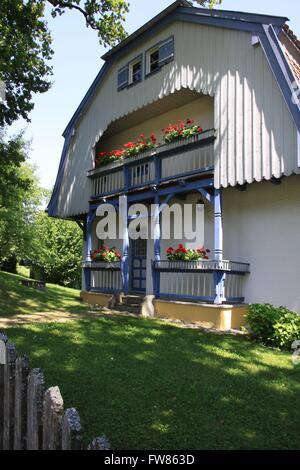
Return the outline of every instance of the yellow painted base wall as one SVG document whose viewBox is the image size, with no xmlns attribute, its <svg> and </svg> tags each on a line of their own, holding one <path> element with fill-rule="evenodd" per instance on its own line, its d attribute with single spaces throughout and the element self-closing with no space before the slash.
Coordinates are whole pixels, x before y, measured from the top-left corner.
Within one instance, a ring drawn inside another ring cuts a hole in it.
<svg viewBox="0 0 300 470">
<path fill-rule="evenodd" d="M 90 292 L 82 291 L 80 294 L 80 298 L 85 302 L 92 305 L 98 305 L 102 307 L 108 307 L 109 305 L 110 300 L 112 299 L 112 295 L 108 294 Z"/>
<path fill-rule="evenodd" d="M 245 323 L 245 315 L 247 311 L 247 305 L 238 306 L 226 305 L 219 306 L 215 305 L 199 304 L 184 302 L 165 301 L 156 299 L 154 302 L 156 316 L 163 318 L 177 319 L 192 322 L 196 322 L 205 327 L 221 330 L 240 329 Z"/>
</svg>

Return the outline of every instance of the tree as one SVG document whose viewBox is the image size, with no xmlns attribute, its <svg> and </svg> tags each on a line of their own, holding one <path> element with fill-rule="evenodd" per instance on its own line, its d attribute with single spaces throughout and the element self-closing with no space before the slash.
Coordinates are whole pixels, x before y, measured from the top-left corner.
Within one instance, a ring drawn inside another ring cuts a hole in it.
<svg viewBox="0 0 300 470">
<path fill-rule="evenodd" d="M 33 93 L 43 93 L 49 90 L 51 83 L 52 68 L 49 63 L 54 53 L 51 47 L 52 39 L 45 17 L 45 5 L 52 5 L 52 16 L 62 15 L 66 10 L 73 10 L 82 14 L 88 26 L 97 31 L 100 44 L 112 46 L 124 38 L 126 34 L 123 25 L 125 14 L 128 10 L 128 3 L 124 0 L 4 0 L 0 0 L 0 82 L 5 84 L 6 92 L 5 101 L 0 101 L 0 126 L 9 125 L 21 116 L 29 122 L 29 114 L 34 106 L 32 101 Z"/>
<path fill-rule="evenodd" d="M 211 8 L 213 8 L 215 5 L 223 3 L 222 2 L 222 0 L 196 0 L 197 3 L 204 7 L 209 6 Z"/>
<path fill-rule="evenodd" d="M 31 250 L 27 253 L 33 267 L 33 274 L 40 279 L 57 284 L 80 288 L 81 284 L 81 270 L 80 263 L 82 259 L 82 231 L 75 222 L 50 218 L 44 211 L 40 211 L 37 216 L 34 225 L 34 241 Z"/>
<path fill-rule="evenodd" d="M 35 217 L 40 205 L 43 192 L 37 183 L 37 179 L 34 168 L 25 162 L 15 169 L 15 178 L 16 183 L 15 187 L 11 186 L 11 192 L 7 193 L 7 197 L 4 201 L 4 204 L 0 206 L 0 262 L 3 268 L 12 272 L 16 271 L 17 261 L 25 257 L 32 243 Z M 2 194 L 0 194 L 3 200 Z"/>
<path fill-rule="evenodd" d="M 16 272 L 17 263 L 22 260 L 26 260 L 31 263 L 40 278 L 50 282 L 80 287 L 80 262 L 82 258 L 82 232 L 75 222 L 58 220 L 49 218 L 44 209 L 50 196 L 50 192 L 40 187 L 35 168 L 27 162 L 29 150 L 29 143 L 25 141 L 22 134 L 7 139 L 3 130 L 0 134 L 0 265 L 5 271 Z"/>
<path fill-rule="evenodd" d="M 24 141 L 22 133 L 12 137 L 7 141 L 4 130 L 0 131 L 0 210 L 10 205 L 11 200 L 15 198 L 15 191 L 19 191 L 21 190 L 25 191 L 30 188 L 31 182 L 30 177 L 26 178 L 20 171 L 21 165 L 26 161 L 28 150 L 28 144 Z"/>
</svg>

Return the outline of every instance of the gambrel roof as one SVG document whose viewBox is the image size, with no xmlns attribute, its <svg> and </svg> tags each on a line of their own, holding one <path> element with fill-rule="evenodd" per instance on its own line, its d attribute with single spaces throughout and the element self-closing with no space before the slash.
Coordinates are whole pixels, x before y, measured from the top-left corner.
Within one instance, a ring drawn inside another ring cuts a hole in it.
<svg viewBox="0 0 300 470">
<path fill-rule="evenodd" d="M 172 23 L 178 21 L 194 24 L 218 27 L 226 29 L 251 33 L 253 46 L 260 44 L 277 82 L 286 104 L 292 116 L 300 137 L 300 110 L 299 104 L 295 104 L 293 98 L 295 78 L 299 80 L 300 73 L 299 65 L 295 59 L 284 46 L 280 40 L 280 35 L 284 32 L 293 43 L 295 47 L 299 47 L 299 41 L 287 27 L 288 18 L 282 17 L 222 10 L 214 10 L 193 7 L 190 3 L 184 0 L 177 0 L 167 8 L 103 56 L 104 64 L 64 131 L 65 142 L 57 177 L 52 196 L 48 209 L 50 215 L 55 215 L 56 211 L 58 195 L 63 177 L 66 157 L 72 135 L 82 116 L 89 106 L 107 74 L 118 59 L 135 48 L 146 39 Z M 300 161 L 300 138 L 298 152 Z"/>
</svg>

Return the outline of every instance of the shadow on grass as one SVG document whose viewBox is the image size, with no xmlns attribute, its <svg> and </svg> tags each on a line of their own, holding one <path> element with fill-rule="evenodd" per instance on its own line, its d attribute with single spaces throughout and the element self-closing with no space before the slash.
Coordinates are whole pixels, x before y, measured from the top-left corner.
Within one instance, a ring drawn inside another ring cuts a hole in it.
<svg viewBox="0 0 300 470">
<path fill-rule="evenodd" d="M 300 438 L 297 430 L 300 419 L 300 369 L 292 365 L 289 354 L 261 347 L 242 338 L 227 336 L 218 336 L 194 330 L 182 329 L 155 321 L 130 318 L 106 317 L 92 320 L 77 320 L 71 323 L 34 325 L 8 329 L 7 333 L 16 344 L 19 351 L 29 353 L 32 365 L 44 368 L 48 385 L 59 385 L 67 406 L 76 406 L 83 421 L 86 441 L 104 433 L 111 440 L 113 449 L 300 449 Z"/>
<path fill-rule="evenodd" d="M 22 286 L 20 282 L 23 278 L 21 276 L 3 272 L 0 272 L 0 316 L 11 316 L 22 313 L 29 314 L 36 312 L 59 311 L 67 311 L 73 313 L 77 313 L 90 310 L 91 307 L 80 302 L 79 295 L 79 291 L 49 284 L 45 289 L 39 289 Z"/>
</svg>

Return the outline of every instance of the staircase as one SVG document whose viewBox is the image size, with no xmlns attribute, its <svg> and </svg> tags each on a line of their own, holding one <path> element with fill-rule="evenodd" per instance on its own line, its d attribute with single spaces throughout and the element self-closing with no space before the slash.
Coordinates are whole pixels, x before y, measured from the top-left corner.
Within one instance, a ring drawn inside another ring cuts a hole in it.
<svg viewBox="0 0 300 470">
<path fill-rule="evenodd" d="M 122 301 L 118 303 L 114 306 L 113 310 L 120 312 L 126 312 L 134 314 L 139 314 L 140 312 L 141 305 L 143 301 L 144 297 L 144 295 L 127 295 L 122 297 Z"/>
</svg>

